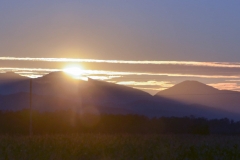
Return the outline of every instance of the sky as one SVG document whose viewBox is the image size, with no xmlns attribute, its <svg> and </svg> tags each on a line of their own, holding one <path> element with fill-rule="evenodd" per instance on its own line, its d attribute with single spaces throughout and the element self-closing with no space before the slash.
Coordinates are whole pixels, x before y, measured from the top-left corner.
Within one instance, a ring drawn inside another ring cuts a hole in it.
<svg viewBox="0 0 240 160">
<path fill-rule="evenodd" d="M 221 89 L 240 90 L 240 23 L 240 1 L 206 0 L 197 1 L 187 0 L 153 0 L 149 1 L 143 0 L 120 0 L 116 1 L 108 0 L 64 0 L 31 0 L 22 1 L 12 0 L 1 0 L 0 5 L 0 72 L 13 71 L 22 75 L 33 77 L 38 77 L 54 71 L 60 71 L 69 66 L 81 66 L 83 76 L 138 88 L 153 94 L 185 80 L 196 80 Z"/>
</svg>

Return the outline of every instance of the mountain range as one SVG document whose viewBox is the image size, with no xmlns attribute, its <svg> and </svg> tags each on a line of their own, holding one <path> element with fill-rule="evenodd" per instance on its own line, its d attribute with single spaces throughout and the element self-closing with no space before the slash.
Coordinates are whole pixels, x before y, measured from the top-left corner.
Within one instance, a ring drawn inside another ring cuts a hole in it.
<svg viewBox="0 0 240 160">
<path fill-rule="evenodd" d="M 138 114 L 151 117 L 170 116 L 179 116 L 179 117 L 192 115 L 197 117 L 214 118 L 222 118 L 226 117 L 237 120 L 240 112 L 240 92 L 232 91 L 220 90 L 196 81 L 185 81 L 165 90 L 159 92 L 153 96 L 146 92 L 140 90 L 125 86 L 92 79 L 89 78 L 88 81 L 78 80 L 74 79 L 62 72 L 53 72 L 41 77 L 32 80 L 32 95 L 33 109 L 40 111 L 73 110 L 80 113 L 89 112 L 96 114 Z M 12 110 L 14 111 L 29 108 L 29 85 L 30 79 L 12 72 L 0 73 L 0 110 Z"/>
</svg>

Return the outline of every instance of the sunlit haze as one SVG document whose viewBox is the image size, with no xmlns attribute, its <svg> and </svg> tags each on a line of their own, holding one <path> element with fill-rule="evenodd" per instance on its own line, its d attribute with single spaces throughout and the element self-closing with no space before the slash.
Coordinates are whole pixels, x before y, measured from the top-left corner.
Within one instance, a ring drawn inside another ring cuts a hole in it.
<svg viewBox="0 0 240 160">
<path fill-rule="evenodd" d="M 239 1 L 220 1 L 216 0 L 206 1 L 182 1 L 172 0 L 150 1 L 99 1 L 95 0 L 91 1 L 20 1 L 0 1 L 0 73 L 12 71 L 21 75 L 34 78 L 40 77 L 52 72 L 63 71 L 75 78 L 87 77 L 136 88 L 143 90 L 152 94 L 170 87 L 185 80 L 196 80 L 220 89 L 227 89 L 240 91 L 240 44 L 239 30 L 240 26 Z"/>
<path fill-rule="evenodd" d="M 78 67 L 80 66 L 76 67 L 77 66 L 73 67 L 67 67 L 63 69 L 64 72 L 70 75 L 74 78 L 78 78 L 79 79 L 82 74 L 83 71 L 82 68 Z"/>
</svg>

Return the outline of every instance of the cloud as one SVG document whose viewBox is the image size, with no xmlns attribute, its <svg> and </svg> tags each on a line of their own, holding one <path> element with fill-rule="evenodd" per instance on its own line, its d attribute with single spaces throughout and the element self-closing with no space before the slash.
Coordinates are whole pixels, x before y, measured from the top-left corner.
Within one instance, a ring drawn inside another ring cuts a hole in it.
<svg viewBox="0 0 240 160">
<path fill-rule="evenodd" d="M 141 82 L 135 81 L 119 81 L 121 82 L 117 82 L 117 84 L 125 85 L 140 86 L 155 86 L 166 87 L 164 88 L 168 87 L 170 87 L 173 85 L 169 83 L 172 83 L 168 81 L 145 81 Z"/>
<path fill-rule="evenodd" d="M 120 72 L 114 71 L 98 70 L 85 70 L 84 69 L 83 74 L 87 75 L 88 74 L 96 74 L 113 75 L 122 75 L 120 76 L 132 75 L 149 76 L 161 76 L 178 77 L 190 77 L 207 78 L 228 78 L 226 79 L 233 78 L 240 78 L 240 76 L 238 75 L 227 76 L 223 75 L 206 75 L 190 74 L 183 74 L 179 73 L 174 74 L 170 73 L 159 73 L 143 72 Z"/>
<path fill-rule="evenodd" d="M 123 77 L 121 76 L 87 76 L 92 79 L 103 80 L 107 80 L 117 78 Z"/>
<path fill-rule="evenodd" d="M 207 62 L 185 61 L 136 61 L 114 60 L 83 59 L 69 58 L 35 58 L 27 57 L 23 58 L 15 57 L 0 57 L 1 64 L 0 67 L 4 68 L 9 71 L 30 71 L 37 72 L 34 74 L 44 75 L 43 72 L 48 72 L 61 71 L 65 67 L 71 64 L 75 64 L 80 65 L 84 68 L 84 76 L 96 76 L 91 78 L 97 79 L 96 75 L 97 76 L 139 76 L 137 77 L 144 76 L 158 76 L 190 78 L 225 79 L 235 79 L 240 78 L 240 63 L 224 62 Z M 109 77 L 97 77 L 102 80 L 106 80 L 110 78 Z M 147 80 L 153 80 L 152 78 Z M 46 68 L 41 68 L 44 66 Z M 27 74 L 21 73 L 23 75 Z"/>
<path fill-rule="evenodd" d="M 240 68 L 240 63 L 222 62 L 206 62 L 188 61 L 149 61 L 145 60 L 141 61 L 136 61 L 118 60 L 108 60 L 90 59 L 86 59 L 68 58 L 33 58 L 27 57 L 23 58 L 19 57 L 0 57 L 0 60 L 15 61 L 36 61 L 55 62 L 81 62 L 100 63 L 109 63 L 128 64 L 146 64 L 165 65 L 179 65 L 194 66 L 211 67 L 236 68 Z"/>
<path fill-rule="evenodd" d="M 215 88 L 217 88 L 221 90 L 231 90 L 240 91 L 240 86 L 236 83 L 215 83 L 211 84 L 207 84 Z"/>
<path fill-rule="evenodd" d="M 62 71 L 60 69 L 56 69 L 42 68 L 21 68 L 5 67 L 0 67 L 0 73 L 9 72 L 14 72 L 22 76 L 24 76 L 32 78 L 37 78 L 49 73 L 50 72 Z"/>
<path fill-rule="evenodd" d="M 236 82 L 240 82 L 240 80 L 227 80 L 225 81 Z"/>
<path fill-rule="evenodd" d="M 143 90 L 149 92 L 153 94 L 157 93 L 155 92 L 158 91 L 163 90 L 173 86 L 174 84 L 172 82 L 168 81 L 139 81 L 141 82 L 137 81 L 119 81 L 121 82 L 117 82 L 117 84 L 129 86 L 137 89 Z"/>
<path fill-rule="evenodd" d="M 171 87 L 181 80 L 190 79 L 204 80 L 206 82 L 214 81 L 219 83 L 209 84 L 212 86 L 220 89 L 235 90 L 240 91 L 240 88 L 236 82 L 240 82 L 240 63 L 222 62 L 206 62 L 184 61 L 135 61 L 113 60 L 82 59 L 64 58 L 29 58 L 7 57 L 0 57 L 0 61 L 2 61 L 0 68 L 1 73 L 12 71 L 24 76 L 35 78 L 40 77 L 51 72 L 62 71 L 61 65 L 57 64 L 56 62 L 82 62 L 83 66 L 89 62 L 86 68 L 82 72 L 82 77 L 84 78 L 88 77 L 94 79 L 104 80 L 109 82 L 114 79 L 115 83 L 128 86 L 147 91 L 151 93 Z M 9 61 L 13 61 L 15 63 L 9 63 Z M 46 62 L 53 62 L 55 63 L 44 63 Z M 40 68 L 44 65 L 46 68 Z M 36 64 L 37 60 L 40 64 Z M 21 63 L 16 63 L 17 60 Z M 8 65 L 11 67 L 4 67 Z M 91 70 L 91 66 L 94 66 Z M 169 82 L 174 80 L 175 82 Z M 46 64 L 52 64 L 50 65 L 45 65 Z M 29 61 L 29 63 L 25 62 Z"/>
<path fill-rule="evenodd" d="M 40 72 L 51 72 L 62 71 L 62 69 L 57 69 L 43 68 L 22 68 L 8 67 L 0 67 L 0 70 L 3 71 L 13 71 L 11 72 L 25 71 Z"/>
<path fill-rule="evenodd" d="M 212 78 L 216 79 L 216 78 L 235 79 L 240 78 L 240 75 L 230 75 L 232 76 L 226 75 L 206 75 L 192 74 L 188 74 L 174 73 L 176 74 L 170 73 L 160 73 L 142 72 L 120 72 L 116 71 L 98 70 L 83 70 L 82 73 L 83 76 L 94 76 L 98 75 L 113 76 L 132 76 L 130 75 L 137 76 L 135 75 L 142 76 L 160 76 L 179 77 L 187 77 L 208 78 Z M 0 71 L 3 72 L 13 71 L 14 72 L 21 72 L 30 71 L 36 74 L 43 75 L 44 75 L 45 72 L 51 72 L 62 71 L 62 69 L 41 68 L 18 68 L 4 67 L 0 67 Z M 23 75 L 25 75 L 24 73 Z"/>
</svg>

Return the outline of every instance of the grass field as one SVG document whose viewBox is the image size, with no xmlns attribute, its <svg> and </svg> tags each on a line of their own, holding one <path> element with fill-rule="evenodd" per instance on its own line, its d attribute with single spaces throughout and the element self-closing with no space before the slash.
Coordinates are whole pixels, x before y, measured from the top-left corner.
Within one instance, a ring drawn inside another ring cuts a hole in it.
<svg viewBox="0 0 240 160">
<path fill-rule="evenodd" d="M 51 135 L 27 137 L 28 136 L 0 136 L 0 159 L 15 159 L 19 160 L 22 159 L 26 160 L 29 159 L 36 160 L 40 159 L 44 160 L 51 159 L 55 160 L 67 159 L 71 160 L 78 159 L 84 160 L 93 159 L 98 159 L 107 160 L 114 159 L 118 160 L 127 159 L 134 159 L 139 160 L 144 159 L 148 160 L 155 159 L 162 159 L 166 160 L 177 159 L 203 159 L 207 160 L 216 159 L 218 160 L 223 159 L 240 159 L 240 137 L 236 136 L 209 136 L 187 135 L 135 135 L 123 134 L 115 135 L 93 134 L 76 134 L 72 135 Z"/>
</svg>

